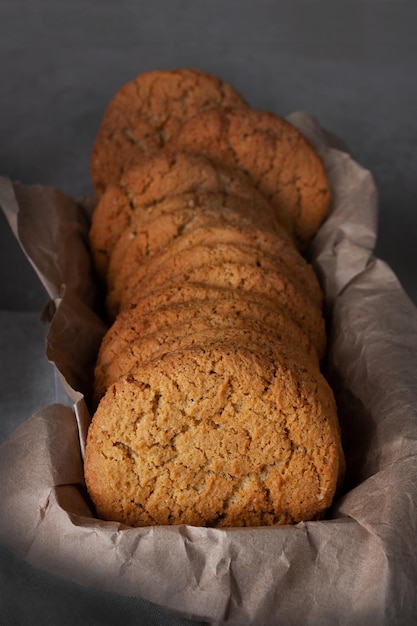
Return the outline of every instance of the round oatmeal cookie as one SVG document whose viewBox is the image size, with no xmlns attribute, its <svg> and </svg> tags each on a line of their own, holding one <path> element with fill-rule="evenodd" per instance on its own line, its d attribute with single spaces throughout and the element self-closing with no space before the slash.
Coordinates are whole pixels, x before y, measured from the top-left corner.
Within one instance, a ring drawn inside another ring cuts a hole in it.
<svg viewBox="0 0 417 626">
<path fill-rule="evenodd" d="M 117 183 L 122 173 L 138 162 L 145 155 L 161 147 L 178 129 L 183 122 L 197 113 L 213 106 L 222 106 L 247 107 L 245 101 L 230 85 L 216 77 L 196 69 L 175 69 L 143 73 L 120 88 L 110 102 L 105 112 L 93 147 L 90 166 L 93 184 L 99 196 L 108 185 Z"/>
<path fill-rule="evenodd" d="M 146 290 L 146 284 L 151 282 L 156 285 L 167 284 L 170 278 L 180 271 L 184 273 L 196 267 L 204 266 L 208 268 L 223 263 L 232 263 L 252 266 L 260 271 L 280 273 L 297 299 L 302 295 L 302 301 L 306 307 L 314 307 L 321 311 L 321 297 L 311 297 L 311 289 L 306 289 L 303 277 L 292 271 L 276 256 L 272 256 L 260 250 L 249 244 L 231 243 L 196 244 L 174 252 L 170 247 L 162 254 L 154 256 L 145 263 L 135 268 L 123 281 L 108 292 L 106 301 L 109 314 L 109 319 L 114 320 L 118 313 L 132 302 L 137 296 L 142 286 Z"/>
<path fill-rule="evenodd" d="M 129 299 L 129 295 L 146 276 L 150 276 L 169 263 L 184 263 L 183 267 L 189 267 L 187 256 L 179 256 L 182 251 L 188 250 L 196 259 L 199 264 L 214 262 L 218 255 L 224 256 L 224 250 L 234 251 L 236 262 L 244 261 L 244 253 L 249 255 L 250 261 L 260 266 L 283 268 L 293 281 L 303 289 L 314 305 L 322 307 L 323 295 L 317 276 L 312 268 L 288 239 L 275 233 L 265 232 L 250 225 L 230 225 L 222 222 L 214 216 L 211 223 L 197 217 L 184 226 L 180 232 L 176 231 L 176 236 L 154 254 L 142 255 L 144 241 L 133 239 L 130 245 L 125 241 L 125 255 L 117 258 L 115 264 L 111 259 L 108 276 L 108 306 L 112 319 L 118 313 L 121 302 L 124 307 Z M 204 246 L 210 250 L 203 250 L 197 246 Z M 236 251 L 240 251 L 241 255 L 236 257 Z M 149 236 L 144 242 L 149 243 Z M 149 244 L 145 251 L 151 249 Z M 118 242 L 124 240 L 123 235 Z"/>
<path fill-rule="evenodd" d="M 264 212 L 262 205 L 255 205 L 248 200 L 227 194 L 213 193 L 202 194 L 183 194 L 171 197 L 154 205 L 148 219 L 132 221 L 119 237 L 110 257 L 107 275 L 107 286 L 109 291 L 122 285 L 136 268 L 168 246 L 176 239 L 204 226 L 231 227 L 235 230 L 252 226 L 281 238 L 294 253 L 299 254 L 283 230 L 277 230 L 270 213 Z"/>
<path fill-rule="evenodd" d="M 91 251 L 99 277 L 105 281 L 110 257 L 119 238 L 125 229 L 133 222 L 145 223 L 157 204 L 170 197 L 191 193 L 198 195 L 213 192 L 233 195 L 251 203 L 266 215 L 270 215 L 271 223 L 278 224 L 269 203 L 253 186 L 245 175 L 240 172 L 215 165 L 202 156 L 173 152 L 167 148 L 145 159 L 125 174 L 117 186 L 109 186 L 94 209 L 89 235 Z"/>
<path fill-rule="evenodd" d="M 241 322 L 253 323 L 263 327 L 266 334 L 271 330 L 295 341 L 310 359 L 317 360 L 317 354 L 307 337 L 293 321 L 285 309 L 278 307 L 271 308 L 263 301 L 252 300 L 243 293 L 225 289 L 208 288 L 202 285 L 192 284 L 177 290 L 174 286 L 169 289 L 155 292 L 150 296 L 142 299 L 127 309 L 123 310 L 103 337 L 97 359 L 96 372 L 107 368 L 109 363 L 121 353 L 129 351 L 132 343 L 163 328 L 189 323 L 200 317 L 210 318 L 212 325 L 219 324 L 229 327 Z"/>
<path fill-rule="evenodd" d="M 126 300 L 121 302 L 122 308 L 136 302 L 138 298 L 151 294 L 154 290 L 164 287 L 168 288 L 172 283 L 182 283 L 193 282 L 202 283 L 212 287 L 219 287 L 249 294 L 256 299 L 260 298 L 274 306 L 284 307 L 297 325 L 305 332 L 317 351 L 319 358 L 323 357 L 326 343 L 324 319 L 320 307 L 313 305 L 307 296 L 293 278 L 288 276 L 283 268 L 270 267 L 261 260 L 254 263 L 252 255 L 250 262 L 240 262 L 223 260 L 215 264 L 206 262 L 194 264 L 191 253 L 189 268 L 185 263 L 173 264 L 148 276 L 126 295 Z M 182 254 L 182 261 L 186 260 Z"/>
<path fill-rule="evenodd" d="M 175 242 L 178 246 L 169 246 L 164 253 L 156 255 L 143 264 L 133 269 L 123 282 L 107 294 L 107 306 L 111 319 L 131 302 L 132 294 L 136 294 L 142 285 L 154 281 L 158 284 L 164 283 L 180 270 L 185 272 L 203 264 L 208 267 L 225 262 L 251 265 L 262 271 L 271 271 L 282 272 L 291 283 L 294 290 L 302 292 L 304 300 L 314 306 L 321 306 L 318 302 L 311 301 L 296 274 L 289 274 L 279 258 L 273 257 L 249 244 L 220 243 L 191 245 L 182 249 L 180 245 L 186 239 L 178 238 Z"/>
<path fill-rule="evenodd" d="M 181 276 L 181 281 L 172 280 L 169 284 L 156 287 L 145 294 L 136 293 L 134 301 L 120 313 L 108 332 L 109 335 L 117 322 L 125 317 L 133 320 L 133 314 L 138 317 L 149 314 L 162 307 L 169 307 L 176 304 L 191 302 L 203 303 L 208 300 L 224 302 L 252 302 L 258 305 L 260 304 L 274 315 L 278 310 L 280 314 L 290 315 L 286 309 L 277 308 L 276 302 L 271 302 L 267 299 L 257 297 L 256 293 L 246 292 L 241 289 L 210 285 L 204 282 L 190 281 L 184 282 Z"/>
<path fill-rule="evenodd" d="M 270 331 L 269 337 L 265 337 L 265 331 L 247 323 L 238 324 L 234 327 L 226 326 L 214 326 L 208 318 L 196 320 L 193 330 L 188 331 L 187 326 L 183 324 L 162 329 L 138 339 L 131 345 L 128 351 L 116 355 L 111 362 L 96 374 L 93 398 L 94 406 L 97 406 L 101 398 L 112 384 L 135 369 L 164 354 L 176 352 L 191 347 L 200 347 L 206 349 L 214 345 L 241 345 L 259 354 L 271 356 L 272 351 L 278 347 L 285 358 L 298 358 L 304 363 L 309 359 L 292 340 L 283 341 L 283 335 Z"/>
<path fill-rule="evenodd" d="M 305 248 L 320 226 L 327 214 L 330 202 L 330 190 L 324 166 L 321 159 L 315 150 L 298 130 L 282 118 L 271 112 L 252 109 L 226 108 L 218 108 L 205 111 L 184 123 L 168 145 L 174 149 L 204 155 L 215 163 L 232 167 L 247 174 L 254 186 L 266 196 L 275 208 L 279 219 L 289 232 L 294 234 L 301 248 Z"/>
<path fill-rule="evenodd" d="M 132 276 L 132 281 L 126 284 L 126 289 L 119 292 L 120 311 L 136 300 L 138 296 L 150 294 L 154 290 L 164 286 L 168 287 L 173 282 L 201 282 L 214 287 L 230 288 L 250 293 L 255 293 L 286 307 L 295 320 L 305 330 L 322 328 L 322 310 L 320 306 L 312 302 L 295 276 L 288 273 L 284 265 L 275 260 L 271 260 L 261 254 L 254 254 L 252 248 L 230 244 L 211 246 L 197 245 L 170 256 L 162 266 L 155 262 L 151 271 L 138 269 Z M 108 294 L 107 304 L 109 312 L 116 312 L 115 302 L 109 298 L 115 296 L 113 292 Z"/>
<path fill-rule="evenodd" d="M 343 455 L 334 399 L 328 384 L 317 370 L 282 357 L 279 347 L 270 359 L 242 346 L 219 345 L 207 348 L 190 348 L 174 353 L 168 353 L 135 370 L 112 385 L 100 403 L 89 429 L 84 467 L 87 487 L 99 517 L 135 527 L 160 524 L 187 524 L 201 526 L 230 527 L 286 524 L 320 518 L 332 502 L 343 468 Z"/>
<path fill-rule="evenodd" d="M 249 342 L 260 351 L 270 350 L 272 343 L 279 342 L 283 354 L 295 355 L 304 360 L 311 360 L 319 367 L 317 354 L 306 338 L 285 315 L 263 315 L 259 305 L 250 307 L 233 307 L 227 301 L 222 303 L 207 302 L 205 306 L 185 305 L 155 311 L 155 321 L 139 319 L 135 325 L 136 335 L 132 332 L 132 325 L 119 328 L 119 332 L 112 343 L 106 342 L 98 357 L 95 370 L 94 389 L 94 398 L 96 404 L 111 384 L 134 368 L 163 353 L 175 351 L 191 345 L 200 345 L 204 347 L 219 341 Z"/>
</svg>

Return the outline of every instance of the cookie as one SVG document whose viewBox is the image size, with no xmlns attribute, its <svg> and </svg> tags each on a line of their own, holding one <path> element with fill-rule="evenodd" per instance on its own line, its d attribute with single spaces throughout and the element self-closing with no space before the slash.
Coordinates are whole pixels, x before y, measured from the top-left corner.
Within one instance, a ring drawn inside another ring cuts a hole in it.
<svg viewBox="0 0 417 626">
<path fill-rule="evenodd" d="M 106 367 L 111 360 L 121 352 L 126 352 L 137 339 L 153 333 L 159 329 L 192 321 L 200 316 L 223 320 L 223 326 L 232 326 L 241 319 L 251 323 L 254 320 L 263 325 L 266 333 L 271 330 L 289 335 L 305 352 L 311 358 L 317 358 L 317 354 L 306 336 L 294 322 L 284 308 L 270 307 L 263 301 L 250 299 L 246 294 L 234 290 L 210 288 L 197 284 L 189 284 L 177 289 L 173 285 L 171 288 L 153 292 L 150 296 L 143 298 L 129 308 L 122 311 L 103 337 L 97 359 L 97 368 Z"/>
<path fill-rule="evenodd" d="M 330 191 L 326 173 L 321 159 L 312 146 L 296 128 L 274 113 L 249 108 L 245 109 L 234 108 L 226 109 L 217 108 L 205 111 L 184 123 L 168 144 L 172 149 L 204 155 L 215 163 L 231 167 L 246 174 L 257 189 L 263 193 L 275 208 L 277 216 L 286 229 L 296 237 L 300 247 L 304 249 L 317 231 L 327 214 L 330 203 Z"/>
<path fill-rule="evenodd" d="M 110 314 L 118 313 L 119 308 L 125 308 L 132 300 L 132 294 L 138 293 L 142 285 L 154 281 L 158 284 L 165 282 L 178 271 L 186 272 L 198 266 L 214 266 L 224 262 L 231 262 L 237 264 L 251 265 L 262 270 L 275 271 L 281 271 L 285 273 L 295 289 L 302 291 L 305 301 L 310 300 L 299 282 L 296 275 L 289 277 L 279 259 L 268 255 L 250 245 L 227 243 L 212 243 L 188 245 L 190 239 L 181 237 L 174 242 L 177 246 L 173 244 L 162 253 L 154 256 L 145 263 L 133 269 L 118 289 L 110 291 L 107 298 L 107 306 Z M 184 244 L 182 250 L 180 244 Z"/>
<path fill-rule="evenodd" d="M 151 257 L 165 248 L 175 240 L 202 226 L 232 227 L 237 230 L 243 227 L 252 225 L 263 231 L 283 234 L 281 238 L 290 245 L 289 241 L 281 231 L 277 231 L 269 213 L 265 211 L 263 206 L 239 197 L 218 193 L 196 194 L 189 193 L 171 197 L 153 206 L 149 219 L 133 220 L 120 236 L 111 254 L 107 274 L 108 291 L 122 287 L 130 274 Z"/>
<path fill-rule="evenodd" d="M 156 204 L 168 198 L 189 193 L 201 194 L 212 192 L 218 192 L 243 198 L 255 206 L 259 206 L 259 212 L 265 215 L 270 211 L 272 221 L 277 219 L 271 215 L 271 207 L 264 197 L 256 190 L 244 174 L 214 165 L 204 157 L 196 155 L 177 153 L 165 149 L 147 158 L 123 176 L 118 186 L 109 186 L 99 201 L 93 213 L 89 236 L 92 256 L 100 279 L 105 280 L 111 255 L 118 240 L 123 232 L 132 222 L 145 223 Z"/>
<path fill-rule="evenodd" d="M 257 266 L 251 257 L 252 262 L 246 263 L 227 261 L 214 265 L 205 264 L 196 265 L 191 261 L 191 267 L 187 268 L 181 263 L 177 268 L 171 265 L 149 276 L 128 294 L 129 298 L 122 305 L 133 303 L 139 298 L 150 294 L 154 291 L 163 287 L 168 288 L 171 284 L 202 283 L 210 287 L 214 287 L 235 290 L 239 293 L 244 292 L 253 299 L 260 299 L 272 306 L 284 307 L 294 321 L 308 337 L 315 348 L 320 359 L 323 357 L 326 341 L 324 321 L 320 308 L 312 305 L 305 293 L 286 274 L 284 270 Z"/>
<path fill-rule="evenodd" d="M 111 362 L 96 372 L 94 395 L 94 400 L 97 404 L 109 386 L 133 370 L 166 353 L 176 352 L 191 347 L 200 347 L 207 349 L 213 345 L 243 345 L 247 348 L 260 354 L 270 354 L 272 348 L 278 340 L 280 349 L 283 355 L 299 355 L 307 362 L 307 356 L 301 352 L 298 347 L 288 336 L 284 341 L 284 335 L 273 329 L 259 328 L 259 323 L 247 321 L 238 321 L 232 326 L 221 321 L 210 318 L 199 317 L 194 323 L 180 324 L 161 329 L 155 332 L 139 338 L 130 345 L 129 350 L 122 352 L 118 352 Z M 269 330 L 269 334 L 266 338 L 265 330 Z"/>
<path fill-rule="evenodd" d="M 331 504 L 343 467 L 343 457 L 333 395 L 325 380 L 316 369 L 301 366 L 282 357 L 278 349 L 270 360 L 240 346 L 218 346 L 207 349 L 195 348 L 167 354 L 135 370 L 111 386 L 99 405 L 89 429 L 85 460 L 85 477 L 88 490 L 100 518 L 135 526 L 162 524 L 185 524 L 220 527 L 278 525 L 320 518 Z"/>
<path fill-rule="evenodd" d="M 199 344 L 206 347 L 210 343 L 233 340 L 251 342 L 259 351 L 261 348 L 269 350 L 271 339 L 279 341 L 283 352 L 296 353 L 319 366 L 317 355 L 306 337 L 291 321 L 289 317 L 279 310 L 272 312 L 264 309 L 260 303 L 231 301 L 194 301 L 155 310 L 149 315 L 136 318 L 132 315 L 116 322 L 111 332 L 112 340 L 107 339 L 103 343 L 98 356 L 95 371 L 95 388 L 94 395 L 96 404 L 108 387 L 120 377 L 127 374 L 130 370 L 164 352 L 177 350 L 190 345 Z"/>
<path fill-rule="evenodd" d="M 141 74 L 118 90 L 110 102 L 105 112 L 93 147 L 90 166 L 92 179 L 97 195 L 101 195 L 107 186 L 117 184 L 122 174 L 146 155 L 160 148 L 178 129 L 183 122 L 197 113 L 213 106 L 222 106 L 247 107 L 245 101 L 230 85 L 216 77 L 195 69 L 173 69 L 175 70 L 154 71 Z"/>
<path fill-rule="evenodd" d="M 116 258 L 113 254 L 109 268 L 108 281 L 108 307 L 113 319 L 117 313 L 122 302 L 124 307 L 129 300 L 129 293 L 147 275 L 152 275 L 170 260 L 182 263 L 179 252 L 200 245 L 213 248 L 212 257 L 222 251 L 221 246 L 228 245 L 230 250 L 237 249 L 246 252 L 253 263 L 261 263 L 260 259 L 271 268 L 276 263 L 278 267 L 283 267 L 292 280 L 303 289 L 314 305 L 321 307 L 323 300 L 322 292 L 314 270 L 304 259 L 288 239 L 272 232 L 267 232 L 243 223 L 228 224 L 222 223 L 221 216 L 215 212 L 201 217 L 200 213 L 191 213 L 189 222 L 184 224 L 183 228 L 175 223 L 175 227 L 169 233 L 164 227 L 164 221 L 155 224 L 155 237 L 164 243 L 157 251 L 151 242 L 152 230 L 147 229 L 145 237 L 129 239 L 121 237 L 119 242 L 124 244 L 124 256 L 120 245 L 120 253 Z M 203 250 L 197 259 L 199 263 L 210 262 L 210 258 Z M 151 250 L 156 253 L 143 254 Z M 244 256 L 239 257 L 244 263 Z"/>
<path fill-rule="evenodd" d="M 261 304 L 265 309 L 273 314 L 277 313 L 276 305 L 263 298 L 257 298 L 255 294 L 239 289 L 231 289 L 227 287 L 216 286 L 197 281 L 177 282 L 174 280 L 168 285 L 163 285 L 162 287 L 149 290 L 147 294 L 137 294 L 133 302 L 124 310 L 120 312 L 116 320 L 106 336 L 110 333 L 112 328 L 124 318 L 126 321 L 130 319 L 134 324 L 134 319 L 153 312 L 158 309 L 192 301 L 199 302 L 203 304 L 209 300 L 222 302 L 253 303 L 257 305 Z M 280 315 L 283 310 L 279 310 Z M 288 316 L 288 311 L 284 313 Z"/>
</svg>

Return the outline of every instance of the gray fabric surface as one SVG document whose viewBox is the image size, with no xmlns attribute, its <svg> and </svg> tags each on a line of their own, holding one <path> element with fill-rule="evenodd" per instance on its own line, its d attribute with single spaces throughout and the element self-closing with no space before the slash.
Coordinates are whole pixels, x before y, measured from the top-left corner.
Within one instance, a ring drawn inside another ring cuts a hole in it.
<svg viewBox="0 0 417 626">
<path fill-rule="evenodd" d="M 29 184 L 55 185 L 74 197 L 90 193 L 89 154 L 103 111 L 116 88 L 142 71 L 179 66 L 195 66 L 229 80 L 254 107 L 269 109 L 285 115 L 297 109 L 314 113 L 322 124 L 345 140 L 354 157 L 374 174 L 380 194 L 380 224 L 376 254 L 391 265 L 411 298 L 417 303 L 415 231 L 417 226 L 416 198 L 417 84 L 415 80 L 417 3 L 411 2 L 291 2 L 231 0 L 204 2 L 196 0 L 160 0 L 153 2 L 78 0 L 51 1 L 3 0 L 0 4 L 0 62 L 2 85 L 0 100 L 0 173 Z M 0 438 L 5 438 L 43 400 L 46 405 L 56 393 L 56 381 L 43 355 L 43 328 L 38 315 L 45 302 L 45 294 L 11 234 L 4 217 L 0 215 L 0 310 L 7 311 L 1 318 L 1 354 L 8 364 L 1 369 Z M 3 547 L 0 556 L 0 623 L 6 625 L 89 624 L 186 624 L 155 607 L 135 600 L 87 590 L 33 569 Z"/>
</svg>

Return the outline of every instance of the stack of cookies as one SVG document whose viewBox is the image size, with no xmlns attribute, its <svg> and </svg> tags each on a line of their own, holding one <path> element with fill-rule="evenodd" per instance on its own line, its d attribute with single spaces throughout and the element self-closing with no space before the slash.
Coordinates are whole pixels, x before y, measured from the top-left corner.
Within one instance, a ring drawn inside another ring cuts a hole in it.
<svg viewBox="0 0 417 626">
<path fill-rule="evenodd" d="M 90 230 L 91 249 L 99 278 L 106 287 L 110 326 L 98 353 L 94 384 L 94 414 L 87 441 L 85 472 L 87 487 L 100 517 L 131 525 L 182 524 L 223 527 L 285 524 L 322 517 L 331 503 L 343 472 L 343 456 L 334 397 L 319 368 L 326 348 L 321 289 L 315 273 L 301 254 L 327 214 L 330 194 L 322 162 L 308 142 L 292 126 L 274 114 L 251 109 L 230 85 L 195 69 L 145 73 L 121 89 L 107 108 L 92 154 L 92 178 L 99 198 Z"/>
</svg>

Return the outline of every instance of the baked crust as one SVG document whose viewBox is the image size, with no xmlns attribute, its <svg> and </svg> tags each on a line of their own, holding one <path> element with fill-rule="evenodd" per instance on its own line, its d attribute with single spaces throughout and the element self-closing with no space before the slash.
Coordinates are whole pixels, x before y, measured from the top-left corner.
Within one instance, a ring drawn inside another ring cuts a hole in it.
<svg viewBox="0 0 417 626">
<path fill-rule="evenodd" d="M 217 166 L 203 156 L 172 152 L 167 148 L 148 157 L 127 172 L 122 178 L 119 185 L 109 185 L 99 201 L 93 213 L 89 236 L 92 255 L 100 279 L 105 282 L 111 256 L 121 234 L 132 225 L 145 224 L 154 213 L 156 205 L 168 199 L 178 198 L 190 193 L 197 195 L 209 193 L 217 193 L 234 196 L 247 202 L 254 207 L 259 207 L 259 213 L 276 231 L 283 232 L 268 202 L 253 186 L 243 173 Z"/>
<path fill-rule="evenodd" d="M 300 247 L 304 249 L 317 231 L 327 214 L 330 203 L 330 191 L 324 166 L 318 154 L 298 130 L 275 113 L 253 109 L 225 108 L 218 108 L 205 111 L 184 123 L 168 144 L 172 149 L 204 155 L 215 163 L 231 167 L 246 174 L 255 187 L 266 196 L 274 207 L 278 218 L 285 228 L 297 238 Z"/>
<path fill-rule="evenodd" d="M 148 154 L 160 148 L 178 129 L 182 123 L 199 112 L 213 106 L 223 106 L 246 107 L 245 101 L 230 85 L 216 77 L 196 69 L 181 69 L 154 71 L 141 74 L 118 90 L 110 102 L 105 112 L 93 147 L 90 164 L 92 180 L 98 197 L 102 194 L 108 185 L 117 184 L 122 174 Z"/>
<path fill-rule="evenodd" d="M 97 409 L 89 431 L 85 461 L 85 475 L 88 488 L 101 519 L 115 519 L 133 526 L 160 524 L 186 524 L 221 527 L 291 523 L 321 517 L 331 502 L 342 470 L 339 430 L 332 391 L 316 368 L 301 365 L 282 356 L 279 347 L 270 359 L 250 349 L 225 343 L 216 347 L 186 349 L 164 355 L 135 370 L 111 386 Z"/>
<path fill-rule="evenodd" d="M 183 251 L 195 248 L 195 254 L 200 264 L 208 261 L 208 253 L 200 247 L 217 248 L 220 254 L 222 246 L 241 250 L 240 260 L 244 260 L 243 251 L 247 251 L 253 262 L 264 266 L 282 268 L 303 289 L 313 305 L 321 308 L 323 300 L 322 291 L 314 271 L 297 250 L 288 238 L 272 230 L 262 230 L 252 224 L 248 216 L 241 218 L 239 212 L 225 213 L 220 202 L 215 210 L 203 211 L 201 206 L 177 213 L 165 215 L 134 234 L 128 228 L 121 237 L 111 257 L 108 274 L 108 296 L 107 305 L 113 319 L 117 313 L 122 302 L 124 307 L 129 300 L 129 292 L 147 275 L 152 275 L 158 267 L 162 267 L 172 260 Z M 237 201 L 237 205 L 244 214 L 245 203 Z M 198 250 L 202 253 L 198 259 Z"/>
<path fill-rule="evenodd" d="M 270 338 L 280 342 L 282 348 L 319 365 L 317 353 L 307 337 L 283 310 L 266 308 L 263 303 L 234 298 L 214 300 L 192 300 L 158 308 L 146 314 L 130 310 L 128 315 L 122 313 L 113 325 L 103 340 L 96 364 L 94 397 L 96 405 L 109 386 L 136 367 L 160 354 L 196 344 L 204 346 L 222 339 L 230 342 L 232 333 L 236 341 L 246 337 L 253 345 L 269 349 Z"/>
<path fill-rule="evenodd" d="M 294 321 L 307 336 L 317 352 L 319 359 L 323 358 L 326 345 L 326 334 L 324 320 L 320 308 L 312 305 L 310 301 L 301 288 L 296 285 L 293 277 L 289 277 L 282 269 L 261 267 L 252 261 L 248 263 L 236 262 L 223 260 L 217 264 L 195 264 L 188 268 L 179 263 L 178 267 L 168 266 L 149 276 L 129 293 L 129 300 L 126 305 L 146 295 L 152 294 L 155 289 L 167 288 L 172 284 L 201 283 L 211 287 L 235 290 L 239 293 L 243 293 L 252 299 L 262 301 L 273 307 L 283 307 Z"/>
</svg>

